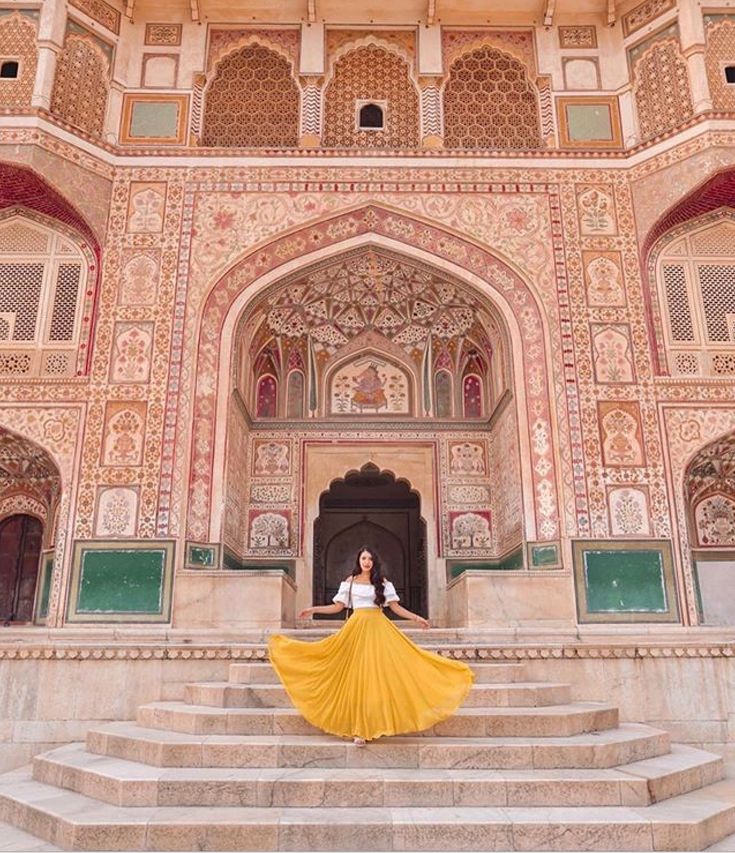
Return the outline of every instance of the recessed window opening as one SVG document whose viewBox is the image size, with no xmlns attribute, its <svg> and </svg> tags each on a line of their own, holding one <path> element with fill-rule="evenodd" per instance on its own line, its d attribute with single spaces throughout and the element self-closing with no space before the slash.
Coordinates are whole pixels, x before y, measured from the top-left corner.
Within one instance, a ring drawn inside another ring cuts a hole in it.
<svg viewBox="0 0 735 853">
<path fill-rule="evenodd" d="M 378 104 L 372 103 L 367 103 L 360 107 L 359 112 L 359 130 L 382 130 L 384 127 L 384 108 Z"/>
<path fill-rule="evenodd" d="M 0 63 L 0 78 L 5 79 L 17 79 L 19 72 L 19 62 L 14 60 L 7 60 Z"/>
<path fill-rule="evenodd" d="M 724 68 L 725 79 L 728 84 L 735 84 L 735 65 L 729 65 Z"/>
</svg>

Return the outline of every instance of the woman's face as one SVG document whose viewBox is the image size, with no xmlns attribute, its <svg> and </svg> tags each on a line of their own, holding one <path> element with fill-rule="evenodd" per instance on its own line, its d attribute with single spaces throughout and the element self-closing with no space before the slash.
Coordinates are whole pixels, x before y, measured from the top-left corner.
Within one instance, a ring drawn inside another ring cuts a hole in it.
<svg viewBox="0 0 735 853">
<path fill-rule="evenodd" d="M 373 565 L 373 559 L 371 555 L 368 551 L 362 551 L 359 556 L 359 563 L 360 567 L 363 572 L 367 572 L 371 570 Z"/>
</svg>

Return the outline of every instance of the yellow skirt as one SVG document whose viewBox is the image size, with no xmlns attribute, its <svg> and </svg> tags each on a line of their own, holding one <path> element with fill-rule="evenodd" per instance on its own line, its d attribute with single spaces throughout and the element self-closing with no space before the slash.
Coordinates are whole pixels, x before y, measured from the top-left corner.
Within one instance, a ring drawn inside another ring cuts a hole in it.
<svg viewBox="0 0 735 853">
<path fill-rule="evenodd" d="M 369 740 L 382 736 L 421 731 L 451 716 L 464 701 L 473 683 L 474 675 L 468 666 L 461 662 L 444 658 L 417 646 L 378 609 L 357 609 L 339 631 L 320 641 L 303 642 L 281 635 L 272 636 L 268 644 L 270 660 L 294 705 L 309 722 L 326 732 L 345 737 L 359 737 Z"/>
</svg>

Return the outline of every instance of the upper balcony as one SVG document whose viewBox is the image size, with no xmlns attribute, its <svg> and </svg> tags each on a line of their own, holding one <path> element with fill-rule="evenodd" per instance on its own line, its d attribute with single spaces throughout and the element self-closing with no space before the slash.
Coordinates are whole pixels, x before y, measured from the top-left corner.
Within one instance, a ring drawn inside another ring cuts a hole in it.
<svg viewBox="0 0 735 853">
<path fill-rule="evenodd" d="M 649 0 L 618 3 L 613 0 L 401 0 L 391 3 L 354 4 L 341 0 L 296 0 L 225 3 L 220 0 L 117 0 L 45 0 L 44 4 L 6 0 L 0 10 L 0 125 L 45 124 L 67 130 L 87 143 L 126 156 L 202 157 L 283 156 L 497 158 L 563 160 L 593 157 L 619 160 L 705 122 L 735 119 L 735 14 L 703 12 L 695 0 Z"/>
</svg>

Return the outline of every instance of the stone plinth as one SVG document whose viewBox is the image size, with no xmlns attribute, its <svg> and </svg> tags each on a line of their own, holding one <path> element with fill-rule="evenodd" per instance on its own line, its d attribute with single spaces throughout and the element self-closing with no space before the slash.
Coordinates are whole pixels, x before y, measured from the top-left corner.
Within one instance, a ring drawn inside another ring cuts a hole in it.
<svg viewBox="0 0 735 853">
<path fill-rule="evenodd" d="M 451 626 L 471 628 L 485 627 L 500 628 L 513 628 L 529 626 L 554 629 L 571 627 L 575 622 L 574 599 L 571 576 L 559 573 L 466 570 L 448 585 L 448 604 L 449 622 Z"/>
</svg>

